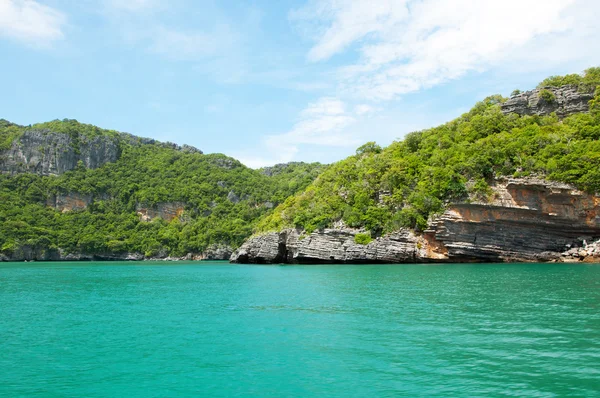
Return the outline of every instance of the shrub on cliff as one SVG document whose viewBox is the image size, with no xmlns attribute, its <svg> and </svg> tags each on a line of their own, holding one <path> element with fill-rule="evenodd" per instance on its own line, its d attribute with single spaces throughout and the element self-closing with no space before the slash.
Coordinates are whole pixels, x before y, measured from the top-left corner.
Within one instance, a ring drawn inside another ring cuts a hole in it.
<svg viewBox="0 0 600 398">
<path fill-rule="evenodd" d="M 366 245 L 373 241 L 370 234 L 368 233 L 357 233 L 354 237 L 354 239 L 355 243 L 363 245 Z"/>
<path fill-rule="evenodd" d="M 543 100 L 548 103 L 551 103 L 555 101 L 557 99 L 556 98 L 552 91 L 551 91 L 547 89 L 543 89 L 539 91 L 539 97 Z"/>
<path fill-rule="evenodd" d="M 596 87 L 600 85 L 600 67 L 592 67 L 587 69 L 586 69 L 582 75 L 578 74 L 570 74 L 563 76 L 552 76 L 544 80 L 538 84 L 537 88 L 552 87 L 560 87 L 566 85 L 573 85 L 578 86 L 579 90 L 583 92 L 593 92 Z"/>
</svg>

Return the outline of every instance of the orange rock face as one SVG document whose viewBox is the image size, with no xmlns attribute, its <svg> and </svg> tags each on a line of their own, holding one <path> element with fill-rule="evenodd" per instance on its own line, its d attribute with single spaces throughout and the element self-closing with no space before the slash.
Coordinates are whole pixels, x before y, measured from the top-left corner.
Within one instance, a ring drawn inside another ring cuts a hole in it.
<svg viewBox="0 0 600 398">
<path fill-rule="evenodd" d="M 87 208 L 93 201 L 93 197 L 90 195 L 81 194 L 77 193 L 69 193 L 67 194 L 60 194 L 51 196 L 47 201 L 47 205 L 54 208 L 59 211 L 63 213 L 69 212 L 75 210 L 83 210 Z"/>
<path fill-rule="evenodd" d="M 496 195 L 490 203 L 469 203 L 451 205 L 444 214 L 432 223 L 425 236 L 432 258 L 445 257 L 447 261 L 547 261 L 558 260 L 564 251 L 574 246 L 579 247 L 600 237 L 600 198 L 578 190 L 572 185 L 549 182 L 537 179 L 511 179 L 497 183 L 493 188 Z"/>
<path fill-rule="evenodd" d="M 154 206 L 148 206 L 138 205 L 136 211 L 142 221 L 150 221 L 156 218 L 160 218 L 168 222 L 173 221 L 175 218 L 184 219 L 185 204 L 181 202 L 162 202 L 164 203 L 159 203 Z"/>
</svg>

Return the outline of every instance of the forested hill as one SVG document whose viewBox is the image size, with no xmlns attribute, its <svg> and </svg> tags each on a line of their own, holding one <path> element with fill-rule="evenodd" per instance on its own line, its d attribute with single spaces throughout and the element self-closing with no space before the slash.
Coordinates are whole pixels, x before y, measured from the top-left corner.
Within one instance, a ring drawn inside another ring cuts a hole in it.
<svg viewBox="0 0 600 398">
<path fill-rule="evenodd" d="M 74 120 L 55 121 L 29 126 L 21 126 L 2 120 L 0 126 L 0 256 L 6 259 L 113 258 L 129 258 L 199 255 L 227 257 L 229 252 L 250 235 L 258 218 L 268 213 L 283 200 L 310 184 L 324 165 L 299 163 L 281 166 L 282 173 L 266 173 L 248 168 L 236 160 L 220 154 L 204 154 L 196 148 L 155 141 L 79 123 Z"/>
<path fill-rule="evenodd" d="M 581 75 L 554 76 L 543 81 L 535 90 L 513 93 L 509 99 L 496 95 L 484 99 L 459 118 L 436 128 L 415 132 L 385 148 L 369 142 L 358 149 L 355 155 L 332 165 L 292 163 L 256 170 L 249 169 L 236 160 L 220 154 L 204 154 L 199 149 L 146 139 L 68 120 L 21 126 L 0 119 L 0 260 L 163 258 L 167 256 L 224 259 L 253 233 L 294 228 L 304 234 L 336 225 L 362 229 L 358 241 L 365 245 L 373 238 L 407 227 L 421 233 L 452 203 L 494 201 L 492 185 L 504 177 L 532 177 L 570 183 L 589 193 L 600 193 L 600 68 L 590 68 Z"/>
<path fill-rule="evenodd" d="M 406 227 L 420 231 L 425 230 L 432 216 L 441 214 L 448 204 L 473 200 L 484 202 L 492 199 L 490 184 L 499 178 L 535 176 L 550 180 L 571 183 L 592 194 L 600 191 L 600 68 L 590 68 L 581 75 L 553 76 L 541 82 L 537 89 L 526 92 L 515 90 L 509 99 L 497 95 L 486 98 L 460 117 L 438 127 L 413 133 L 385 148 L 370 142 L 359 148 L 354 155 L 331 166 L 304 191 L 291 197 L 260 222 L 257 232 L 278 231 L 288 228 L 296 228 L 307 233 L 340 224 L 356 228 L 364 228 L 369 236 L 362 237 L 363 241 Z"/>
</svg>

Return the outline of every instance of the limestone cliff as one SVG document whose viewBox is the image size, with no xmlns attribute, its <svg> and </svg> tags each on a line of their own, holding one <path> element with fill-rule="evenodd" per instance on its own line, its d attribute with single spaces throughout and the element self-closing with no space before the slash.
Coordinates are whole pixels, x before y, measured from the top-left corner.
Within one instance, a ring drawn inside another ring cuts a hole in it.
<svg viewBox="0 0 600 398">
<path fill-rule="evenodd" d="M 570 185 L 544 181 L 539 179 L 510 179 L 496 182 L 493 188 L 495 197 L 488 203 L 459 203 L 449 206 L 443 214 L 431 221 L 427 230 L 418 235 L 408 230 L 404 230 L 378 238 L 366 245 L 356 243 L 354 237 L 360 231 L 344 228 L 323 230 L 303 237 L 300 231 L 290 230 L 253 237 L 232 255 L 231 262 L 250 263 L 354 263 L 471 262 L 550 261 L 559 261 L 565 257 L 564 252 L 574 248 L 578 248 L 600 238 L 600 198 L 583 192 Z"/>
<path fill-rule="evenodd" d="M 92 203 L 94 199 L 91 194 L 83 194 L 75 192 L 65 193 L 66 194 L 61 193 L 50 195 L 46 201 L 46 205 L 64 213 L 76 210 L 84 210 Z"/>
<path fill-rule="evenodd" d="M 149 222 L 156 218 L 160 218 L 168 222 L 172 221 L 173 219 L 178 218 L 183 221 L 185 218 L 184 213 L 186 204 L 181 202 L 162 202 L 152 206 L 140 204 L 136 204 L 136 211 L 141 220 Z"/>
<path fill-rule="evenodd" d="M 589 112 L 589 101 L 593 99 L 594 93 L 588 93 L 580 92 L 577 86 L 571 85 L 566 85 L 559 87 L 547 87 L 524 92 L 513 96 L 500 106 L 504 114 L 513 113 L 521 115 L 547 115 L 555 111 L 559 118 L 563 118 L 576 113 Z M 545 99 L 540 96 L 541 90 L 546 90 L 552 93 L 552 99 Z"/>
<path fill-rule="evenodd" d="M 53 132 L 49 130 L 28 129 L 18 139 L 14 141 L 9 149 L 0 151 L 0 172 L 12 174 L 23 173 L 34 173 L 40 175 L 59 175 L 77 167 L 80 160 L 85 167 L 93 169 L 97 168 L 108 162 L 114 162 L 120 157 L 120 150 L 117 138 L 106 136 L 86 137 L 80 136 L 75 139 L 68 134 Z"/>
<path fill-rule="evenodd" d="M 364 263 L 382 263 L 415 262 L 420 261 L 424 256 L 420 249 L 419 238 L 412 231 L 405 230 L 379 238 L 366 245 L 355 243 L 355 235 L 361 231 L 344 228 L 339 229 L 327 229 L 304 236 L 298 230 L 288 229 L 278 233 L 271 233 L 254 237 L 232 254 L 231 261 L 241 263 Z"/>
</svg>

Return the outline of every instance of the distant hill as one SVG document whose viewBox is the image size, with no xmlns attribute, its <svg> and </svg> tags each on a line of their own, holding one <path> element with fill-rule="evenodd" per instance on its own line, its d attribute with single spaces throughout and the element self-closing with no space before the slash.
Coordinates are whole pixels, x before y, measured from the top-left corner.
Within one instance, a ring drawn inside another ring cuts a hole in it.
<svg viewBox="0 0 600 398">
<path fill-rule="evenodd" d="M 205 154 L 193 147 L 160 142 L 69 120 L 21 126 L 0 119 L 0 253 L 5 258 L 22 259 L 132 258 L 178 256 L 229 258 L 229 253 L 250 235 L 258 218 L 268 213 L 284 199 L 307 186 L 316 176 L 322 165 L 299 163 L 285 166 L 285 179 L 280 174 L 272 177 L 246 167 L 235 159 L 219 154 Z"/>
</svg>

